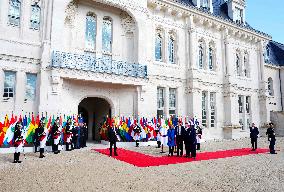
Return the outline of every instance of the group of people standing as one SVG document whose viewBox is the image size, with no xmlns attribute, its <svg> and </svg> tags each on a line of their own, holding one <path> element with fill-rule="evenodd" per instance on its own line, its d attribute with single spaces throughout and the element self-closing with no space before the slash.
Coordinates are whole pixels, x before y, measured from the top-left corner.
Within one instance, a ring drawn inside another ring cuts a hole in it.
<svg viewBox="0 0 284 192">
<path fill-rule="evenodd" d="M 202 129 L 198 126 L 193 125 L 189 122 L 186 122 L 184 127 L 181 121 L 179 121 L 177 126 L 171 125 L 168 130 L 167 130 L 159 124 L 157 124 L 157 127 L 155 131 L 157 132 L 157 140 L 158 148 L 162 147 L 162 153 L 164 152 L 163 147 L 167 144 L 169 148 L 169 152 L 168 156 L 173 156 L 174 154 L 175 148 L 178 156 L 182 157 L 183 155 L 183 150 L 185 145 L 186 158 L 196 158 L 196 150 L 200 150 L 200 141 L 202 133 Z"/>
<path fill-rule="evenodd" d="M 165 145 L 168 145 L 169 149 L 169 156 L 173 156 L 175 151 L 177 152 L 177 156 L 183 157 L 184 144 L 185 146 L 186 157 L 191 158 L 189 157 L 196 158 L 196 150 L 200 150 L 200 141 L 202 133 L 202 129 L 199 126 L 193 125 L 189 122 L 190 123 L 185 123 L 185 127 L 180 120 L 176 126 L 172 125 L 167 129 L 158 123 L 155 129 L 157 136 L 157 140 L 158 148 L 162 148 L 161 154 L 165 152 L 163 150 Z M 117 150 L 116 143 L 118 139 L 119 135 L 119 131 L 114 125 L 114 123 L 108 127 L 108 139 L 110 143 L 109 154 L 111 157 L 113 154 L 113 147 L 114 149 L 114 155 L 117 156 Z M 133 138 L 136 143 L 136 147 L 139 147 L 141 128 L 137 125 L 133 126 L 134 136 Z"/>
<path fill-rule="evenodd" d="M 44 153 L 47 141 L 49 136 L 51 137 L 50 139 L 52 147 L 52 153 L 56 154 L 60 153 L 59 147 L 60 143 L 62 145 L 64 141 L 66 145 L 66 151 L 70 151 L 74 149 L 78 149 L 86 147 L 87 135 L 87 124 L 82 122 L 78 123 L 76 122 L 72 125 L 71 119 L 69 119 L 64 127 L 60 126 L 60 122 L 59 118 L 57 118 L 48 132 L 44 127 L 44 118 L 40 121 L 38 126 L 35 130 L 34 139 L 33 137 L 34 143 L 35 153 L 37 153 L 39 148 L 40 153 L 39 158 L 45 158 Z M 14 139 L 14 144 L 15 150 L 13 163 L 22 163 L 19 159 L 20 153 L 24 148 L 24 140 L 22 134 L 22 121 L 20 120 L 15 124 Z"/>
<path fill-rule="evenodd" d="M 274 129 L 274 125 L 273 123 L 269 123 L 269 126 L 267 130 L 266 134 L 268 137 L 269 145 L 270 153 L 273 154 L 278 154 L 275 152 L 276 136 Z M 252 147 L 252 151 L 255 151 L 257 148 L 257 143 L 259 132 L 258 128 L 256 127 L 254 123 L 252 123 L 252 126 L 250 128 L 250 135 Z"/>
</svg>

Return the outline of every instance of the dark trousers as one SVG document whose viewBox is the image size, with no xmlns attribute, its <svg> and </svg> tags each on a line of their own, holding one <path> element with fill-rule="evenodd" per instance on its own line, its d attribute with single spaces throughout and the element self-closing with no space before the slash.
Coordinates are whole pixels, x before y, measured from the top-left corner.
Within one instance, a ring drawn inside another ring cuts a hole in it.
<svg viewBox="0 0 284 192">
<path fill-rule="evenodd" d="M 275 147 L 274 149 L 275 145 L 275 141 L 274 140 L 270 140 L 270 146 L 269 144 L 270 153 L 273 153 L 271 154 L 275 153 Z"/>
<path fill-rule="evenodd" d="M 72 139 L 72 149 L 77 149 L 77 139 L 79 138 L 74 136 Z"/>
<path fill-rule="evenodd" d="M 114 147 L 114 155 L 117 156 L 117 151 L 116 142 L 110 142 L 110 156 L 112 156 L 112 147 Z"/>
<path fill-rule="evenodd" d="M 174 150 L 174 146 L 170 147 L 169 145 L 169 155 L 173 156 Z"/>
<path fill-rule="evenodd" d="M 177 136 L 176 138 L 177 150 L 177 156 L 180 156 L 178 155 L 183 156 L 183 140 L 181 136 Z"/>
<path fill-rule="evenodd" d="M 157 141 L 158 148 L 162 147 L 161 146 L 161 141 Z"/>
<path fill-rule="evenodd" d="M 190 143 L 185 143 L 186 152 L 186 156 L 189 157 L 196 157 L 196 144 Z"/>
<path fill-rule="evenodd" d="M 197 143 L 197 150 L 200 150 L 200 143 Z"/>
<path fill-rule="evenodd" d="M 253 148 L 255 151 L 257 148 L 257 138 L 251 138 L 252 149 Z"/>
<path fill-rule="evenodd" d="M 39 152 L 38 151 L 37 149 L 39 145 L 38 144 L 37 142 L 34 142 L 35 153 Z"/>
</svg>

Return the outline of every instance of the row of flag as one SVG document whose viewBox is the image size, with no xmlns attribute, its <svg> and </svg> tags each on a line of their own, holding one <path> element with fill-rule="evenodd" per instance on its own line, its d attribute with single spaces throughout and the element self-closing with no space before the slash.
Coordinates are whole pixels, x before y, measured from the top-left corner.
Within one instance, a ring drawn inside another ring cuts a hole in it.
<svg viewBox="0 0 284 192">
<path fill-rule="evenodd" d="M 200 125 L 197 119 L 185 117 L 180 117 L 158 118 L 154 117 L 149 119 L 143 117 L 141 118 L 119 117 L 115 117 L 111 119 L 107 118 L 103 123 L 100 131 L 100 135 L 102 140 L 107 140 L 107 138 L 108 128 L 114 125 L 118 130 L 119 141 L 125 142 L 129 142 L 134 140 L 135 133 L 134 129 L 136 125 L 140 127 L 140 140 L 156 140 L 158 135 L 157 135 L 156 131 L 157 125 L 158 124 L 166 129 L 173 125 L 173 126 L 177 126 L 180 121 L 184 126 L 186 122 L 192 125 L 196 126 Z"/>
<path fill-rule="evenodd" d="M 23 115 L 17 116 L 16 117 L 13 113 L 10 118 L 7 114 L 2 122 L 1 120 L 0 123 L 0 147 L 3 145 L 7 146 L 11 146 L 15 143 L 13 143 L 14 133 L 15 127 L 17 122 L 20 121 L 22 126 L 21 130 L 23 141 L 26 144 L 30 144 L 34 142 L 34 139 L 35 131 L 39 126 L 40 122 L 43 124 L 46 135 L 43 139 L 47 140 L 48 139 L 50 134 L 51 128 L 57 118 L 59 118 L 59 122 L 61 129 L 62 127 L 61 133 L 62 131 L 62 139 L 61 137 L 62 141 L 63 139 L 64 128 L 66 124 L 68 119 L 71 119 L 73 124 L 82 120 L 76 115 L 69 116 L 63 115 L 57 116 L 59 117 L 53 115 L 48 117 L 37 115 L 35 116 L 32 112 L 32 114 L 21 116 Z"/>
<path fill-rule="evenodd" d="M 71 120 L 71 126 L 73 126 L 77 123 L 83 123 L 83 118 L 78 115 L 60 115 L 56 116 L 52 115 L 48 117 L 43 115 L 35 115 L 33 114 L 16 116 L 13 113 L 10 118 L 7 114 L 2 122 L 0 119 L 0 148 L 2 145 L 9 146 L 13 145 L 14 132 L 16 124 L 20 119 L 22 126 L 21 134 L 22 132 L 23 142 L 26 144 L 30 144 L 34 142 L 35 131 L 39 126 L 40 122 L 43 124 L 46 135 L 43 141 L 50 141 L 51 137 L 51 128 L 57 118 L 59 119 L 59 123 L 61 134 L 61 141 L 63 142 L 65 139 L 64 134 L 66 125 L 68 120 Z M 123 117 L 114 117 L 112 118 L 106 117 L 100 129 L 100 135 L 102 140 L 107 140 L 107 135 L 108 129 L 113 123 L 115 127 L 117 127 L 119 131 L 120 141 L 128 142 L 133 140 L 135 134 L 133 129 L 137 124 L 141 129 L 141 139 L 156 140 L 157 136 L 155 129 L 157 128 L 157 124 L 159 124 L 166 129 L 173 125 L 177 126 L 179 121 L 184 125 L 186 121 L 193 125 L 199 125 L 197 119 L 185 117 L 180 117 L 158 118 L 154 117 L 149 119 L 144 117 L 140 118 L 127 117 L 121 116 Z"/>
</svg>

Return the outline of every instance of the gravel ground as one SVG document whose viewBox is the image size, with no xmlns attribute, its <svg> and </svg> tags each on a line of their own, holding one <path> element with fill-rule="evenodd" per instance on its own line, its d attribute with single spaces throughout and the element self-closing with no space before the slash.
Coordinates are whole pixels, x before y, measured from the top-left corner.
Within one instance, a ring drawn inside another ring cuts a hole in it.
<svg viewBox="0 0 284 192">
<path fill-rule="evenodd" d="M 19 164 L 12 164 L 13 154 L 0 154 L 0 191 L 104 191 L 114 191 L 118 192 L 131 191 L 206 191 L 261 191 L 265 192 L 270 191 L 284 192 L 284 138 L 277 138 L 277 149 L 280 150 L 277 155 L 263 154 L 214 160 L 145 168 L 138 168 L 128 164 L 89 150 L 99 145 L 91 145 L 85 149 L 68 152 L 63 152 L 57 155 L 51 154 L 46 154 L 46 158 L 42 159 L 38 159 L 38 154 L 31 153 L 26 155 L 26 159 L 21 156 L 23 163 Z M 202 151 L 215 151 L 217 150 L 250 147 L 249 138 L 235 141 L 213 141 L 202 143 Z M 152 147 L 129 148 L 147 154 L 160 155 L 160 149 Z M 259 139 L 259 147 L 267 147 L 268 143 L 266 137 Z"/>
</svg>

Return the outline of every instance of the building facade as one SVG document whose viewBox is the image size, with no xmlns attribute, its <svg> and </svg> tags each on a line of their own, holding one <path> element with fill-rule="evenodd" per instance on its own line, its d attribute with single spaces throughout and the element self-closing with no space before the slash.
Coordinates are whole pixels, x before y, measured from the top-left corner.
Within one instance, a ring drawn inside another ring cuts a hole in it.
<svg viewBox="0 0 284 192">
<path fill-rule="evenodd" d="M 272 40 L 270 36 L 254 29 L 246 22 L 245 12 L 246 0 L 91 0 L 1 0 L 0 5 L 0 92 L 2 98 L 0 102 L 0 115 L 36 113 L 51 114 L 82 114 L 88 122 L 90 139 L 99 139 L 98 132 L 100 124 L 105 116 L 124 116 L 145 117 L 178 115 L 198 118 L 204 128 L 205 138 L 224 138 L 229 132 L 233 138 L 247 135 L 249 124 L 254 122 L 259 126 L 263 126 L 270 121 L 270 111 L 283 111 L 283 93 L 281 85 L 284 81 L 283 58 L 284 46 Z"/>
</svg>

